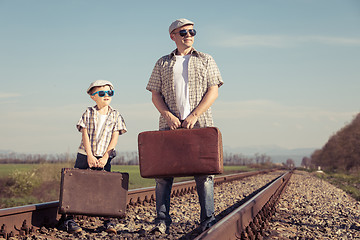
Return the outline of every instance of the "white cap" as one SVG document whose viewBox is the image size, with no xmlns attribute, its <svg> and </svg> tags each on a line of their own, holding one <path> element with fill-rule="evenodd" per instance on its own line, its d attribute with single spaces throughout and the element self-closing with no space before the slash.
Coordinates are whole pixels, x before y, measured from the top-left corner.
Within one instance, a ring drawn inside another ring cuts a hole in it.
<svg viewBox="0 0 360 240">
<path fill-rule="evenodd" d="M 193 25 L 195 24 L 191 21 L 187 19 L 183 18 L 182 19 L 178 19 L 173 22 L 172 23 L 169 28 L 169 33 L 173 32 L 176 29 L 185 25 Z"/>
<path fill-rule="evenodd" d="M 88 95 L 90 91 L 93 87 L 97 87 L 109 85 L 110 86 L 110 90 L 113 90 L 114 88 L 112 83 L 106 80 L 97 80 L 93 82 L 92 82 L 87 90 Z"/>
</svg>

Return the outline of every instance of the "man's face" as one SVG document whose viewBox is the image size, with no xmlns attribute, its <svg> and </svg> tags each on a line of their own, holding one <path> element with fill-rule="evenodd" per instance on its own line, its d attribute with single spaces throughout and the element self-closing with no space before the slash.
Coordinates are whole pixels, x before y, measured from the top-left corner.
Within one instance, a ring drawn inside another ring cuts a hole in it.
<svg viewBox="0 0 360 240">
<path fill-rule="evenodd" d="M 194 36 L 191 36 L 189 32 L 184 36 L 180 36 L 179 31 L 193 29 L 193 25 L 187 25 L 176 29 L 172 32 L 170 36 L 173 41 L 175 41 L 176 44 L 178 48 L 187 48 L 192 47 L 192 46 L 194 42 Z"/>
</svg>

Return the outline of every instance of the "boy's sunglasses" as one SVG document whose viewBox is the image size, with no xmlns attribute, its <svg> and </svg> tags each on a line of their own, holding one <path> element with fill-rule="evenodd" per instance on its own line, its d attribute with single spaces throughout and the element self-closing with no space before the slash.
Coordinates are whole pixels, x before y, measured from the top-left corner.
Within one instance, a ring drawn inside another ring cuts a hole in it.
<svg viewBox="0 0 360 240">
<path fill-rule="evenodd" d="M 189 30 L 183 29 L 185 30 L 181 30 L 178 32 L 181 37 L 183 37 L 187 35 L 188 32 L 191 36 L 195 36 L 196 34 L 196 30 L 194 29 L 187 29 Z"/>
<path fill-rule="evenodd" d="M 110 90 L 106 91 L 98 91 L 92 94 L 92 96 L 96 95 L 97 93 L 99 97 L 104 97 L 106 94 L 111 97 L 112 96 L 114 95 L 114 90 Z"/>
</svg>

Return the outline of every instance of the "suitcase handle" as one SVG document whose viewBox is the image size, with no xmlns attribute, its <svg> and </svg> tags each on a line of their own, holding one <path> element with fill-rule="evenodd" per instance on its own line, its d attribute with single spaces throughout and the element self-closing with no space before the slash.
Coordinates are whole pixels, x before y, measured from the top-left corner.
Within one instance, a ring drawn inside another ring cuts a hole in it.
<svg viewBox="0 0 360 240">
<path fill-rule="evenodd" d="M 90 170 L 101 171 L 105 171 L 104 168 L 96 167 L 91 167 Z"/>
</svg>

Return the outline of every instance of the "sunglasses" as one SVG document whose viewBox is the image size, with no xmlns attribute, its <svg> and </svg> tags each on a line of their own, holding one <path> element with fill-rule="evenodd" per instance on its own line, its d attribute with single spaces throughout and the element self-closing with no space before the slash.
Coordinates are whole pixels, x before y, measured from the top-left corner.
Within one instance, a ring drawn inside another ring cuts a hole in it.
<svg viewBox="0 0 360 240">
<path fill-rule="evenodd" d="M 111 97 L 112 96 L 114 95 L 114 90 L 110 90 L 106 91 L 98 91 L 92 94 L 92 96 L 96 95 L 97 93 L 99 97 L 104 97 L 106 94 Z"/>
<path fill-rule="evenodd" d="M 188 32 L 191 36 L 195 36 L 196 34 L 196 30 L 194 29 L 187 29 L 189 30 L 183 29 L 185 30 L 181 30 L 178 32 L 181 37 L 183 37 L 187 35 Z M 175 32 L 174 34 L 176 34 Z"/>
</svg>

